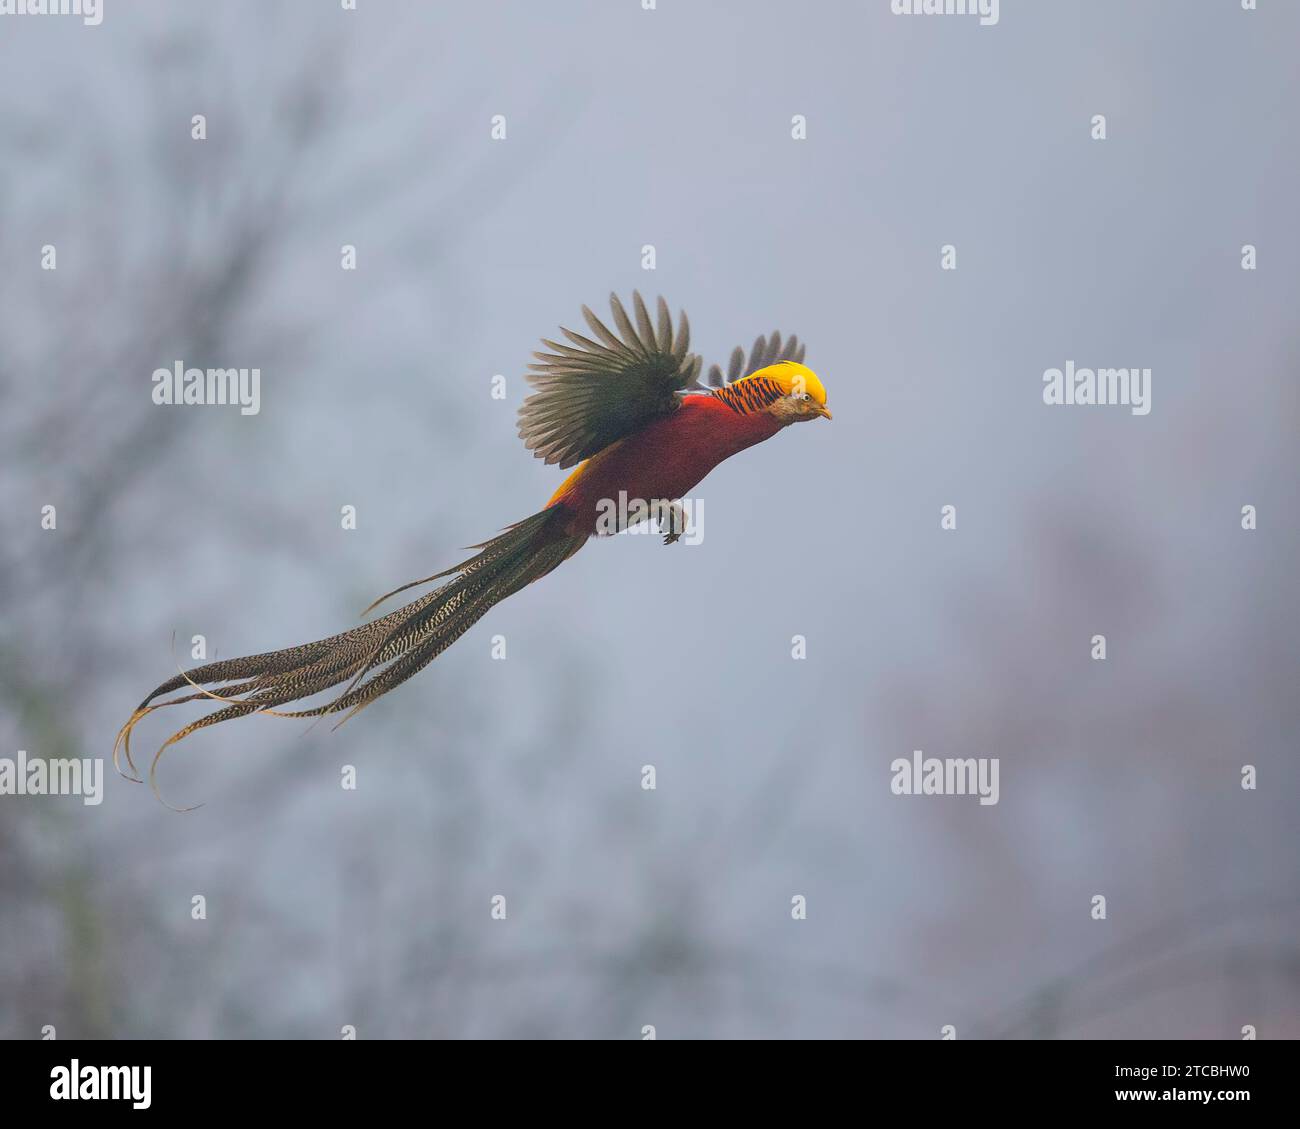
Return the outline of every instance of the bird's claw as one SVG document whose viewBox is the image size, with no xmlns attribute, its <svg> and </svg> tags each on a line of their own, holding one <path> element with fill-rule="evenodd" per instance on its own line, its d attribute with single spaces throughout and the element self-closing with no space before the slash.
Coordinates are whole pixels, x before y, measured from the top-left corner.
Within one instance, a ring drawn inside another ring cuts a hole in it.
<svg viewBox="0 0 1300 1129">
<path fill-rule="evenodd" d="M 668 545 L 678 541 L 687 529 L 687 520 L 685 512 L 680 503 L 674 501 L 664 509 L 660 528 L 667 531 L 664 537 L 663 544 Z"/>
</svg>

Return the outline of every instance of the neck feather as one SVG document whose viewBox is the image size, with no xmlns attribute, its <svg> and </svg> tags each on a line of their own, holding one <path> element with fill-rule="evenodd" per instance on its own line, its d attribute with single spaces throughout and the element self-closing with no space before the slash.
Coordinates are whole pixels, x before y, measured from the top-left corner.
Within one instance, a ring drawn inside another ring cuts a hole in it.
<svg viewBox="0 0 1300 1129">
<path fill-rule="evenodd" d="M 746 415 L 764 411 L 785 393 L 781 386 L 767 377 L 750 376 L 714 390 L 713 395 L 724 403 L 734 411 Z"/>
</svg>

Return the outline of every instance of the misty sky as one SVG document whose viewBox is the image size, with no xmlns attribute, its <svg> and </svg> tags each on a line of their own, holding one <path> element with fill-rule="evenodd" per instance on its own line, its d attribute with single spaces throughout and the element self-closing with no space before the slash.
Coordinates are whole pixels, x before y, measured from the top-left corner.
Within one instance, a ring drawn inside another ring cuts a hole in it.
<svg viewBox="0 0 1300 1129">
<path fill-rule="evenodd" d="M 378 593 L 463 559 L 460 549 L 539 509 L 560 480 L 514 434 L 537 339 L 636 288 L 686 309 L 706 364 L 773 328 L 802 337 L 835 421 L 791 430 L 723 465 L 703 482 L 704 541 L 666 548 L 649 536 L 599 542 L 492 613 L 419 677 L 339 730 L 255 717 L 193 737 L 162 761 L 167 796 L 206 807 L 182 818 L 110 773 L 100 809 L 67 802 L 16 839 L 87 879 L 92 904 L 132 898 L 104 966 L 121 969 L 101 1028 L 118 1034 L 335 1036 L 342 1022 L 393 1035 L 751 1035 L 937 1037 L 942 1024 L 1003 1034 L 1038 993 L 1065 985 L 1056 1034 L 1233 1037 L 1246 1022 L 1297 1035 L 1296 984 L 1269 961 L 1294 943 L 1297 889 L 1296 488 L 1300 8 L 1276 3 L 1002 1 L 999 19 L 893 16 L 889 3 L 440 3 L 228 3 L 212 8 L 108 1 L 98 28 L 67 17 L 0 17 L 1 384 L 12 435 L 60 421 L 5 456 L 4 536 L 33 572 L 28 596 L 8 591 L 7 678 L 80 688 L 66 719 L 81 756 L 104 756 L 128 711 L 203 635 L 221 657 L 277 648 L 343 630 Z M 261 367 L 261 411 L 153 405 L 149 374 L 176 363 Z M 1000 760 L 1000 801 L 892 795 L 890 763 L 913 752 Z M 1043 371 L 1066 366 L 1150 368 L 1151 411 L 1043 404 Z M 12 925 L 38 968 L 64 935 L 44 876 Z M 68 537 L 99 513 L 98 552 L 50 583 L 39 575 L 69 544 L 37 523 L 50 500 Z M 111 435 L 140 433 L 146 458 L 116 485 L 91 457 Z M 251 263 L 229 295 L 194 284 L 247 232 Z M 8 752 L 41 739 L 10 702 L 0 714 Z M 1131 941 L 1143 957 L 1103 990 L 1089 977 Z M 227 891 L 196 941 L 187 906 L 202 889 Z M 5 1034 L 26 1030 L 41 1008 L 0 1003 Z M 74 1029 L 88 1021 L 60 971 L 57 1007 Z M 1227 948 L 1245 953 L 1243 976 L 1202 977 Z M 340 764 L 358 766 L 359 792 L 340 793 Z M 496 893 L 510 897 L 510 921 L 488 919 Z M 40 271 L 41 245 L 58 245 L 59 270 Z M 1241 790 L 1241 765 L 1258 766 L 1259 789 Z M 145 756 L 171 731 L 150 719 Z M 357 246 L 357 271 L 339 269 L 341 245 Z"/>
</svg>

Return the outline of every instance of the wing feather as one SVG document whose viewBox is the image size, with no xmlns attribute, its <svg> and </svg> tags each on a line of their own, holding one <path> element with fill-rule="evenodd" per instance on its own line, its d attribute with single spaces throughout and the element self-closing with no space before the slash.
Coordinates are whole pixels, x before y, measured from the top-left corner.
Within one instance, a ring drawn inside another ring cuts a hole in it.
<svg viewBox="0 0 1300 1129">
<path fill-rule="evenodd" d="M 806 349 L 795 334 L 784 341 L 780 332 L 774 331 L 769 335 L 756 337 L 748 355 L 742 347 L 736 346 L 731 353 L 725 375 L 720 365 L 714 363 L 708 370 L 706 387 L 715 388 L 737 381 L 769 365 L 786 360 L 802 363 Z"/>
<path fill-rule="evenodd" d="M 561 327 L 567 345 L 543 338 L 548 352 L 535 352 L 527 378 L 534 390 L 519 410 L 519 434 L 528 448 L 548 463 L 568 468 L 679 406 L 681 391 L 696 381 L 703 361 L 689 352 L 689 322 L 682 312 L 675 332 L 666 302 L 658 299 L 656 327 L 640 294 L 633 292 L 632 318 L 616 295 L 610 297 L 613 330 L 585 306 L 581 309 L 592 338 Z"/>
<path fill-rule="evenodd" d="M 657 346 L 660 353 L 678 355 L 674 345 L 670 312 L 665 300 L 660 296 L 657 301 Z"/>
</svg>

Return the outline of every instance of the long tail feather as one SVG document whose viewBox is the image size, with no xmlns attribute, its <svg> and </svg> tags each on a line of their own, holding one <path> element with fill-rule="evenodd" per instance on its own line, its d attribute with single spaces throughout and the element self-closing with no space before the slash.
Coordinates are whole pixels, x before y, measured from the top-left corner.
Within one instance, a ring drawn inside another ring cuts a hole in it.
<svg viewBox="0 0 1300 1129">
<path fill-rule="evenodd" d="M 520 522 L 478 547 L 481 551 L 459 565 L 397 589 L 372 604 L 372 608 L 395 593 L 445 577 L 452 579 L 403 607 L 353 629 L 311 643 L 272 652 L 213 662 L 180 673 L 158 686 L 140 704 L 117 735 L 113 751 L 113 764 L 122 772 L 118 753 L 125 757 L 130 779 L 139 780 L 130 749 L 131 732 L 144 717 L 165 707 L 211 698 L 222 706 L 179 729 L 157 750 L 150 767 L 149 780 L 157 795 L 156 769 L 165 750 L 198 730 L 227 720 L 256 713 L 303 718 L 346 712 L 339 724 L 419 672 L 465 633 L 494 605 L 553 570 L 581 547 L 587 538 L 564 533 L 561 513 L 553 506 Z M 346 682 L 344 689 L 324 705 L 288 711 L 279 709 Z M 183 688 L 194 691 L 160 701 L 156 699 Z"/>
</svg>

